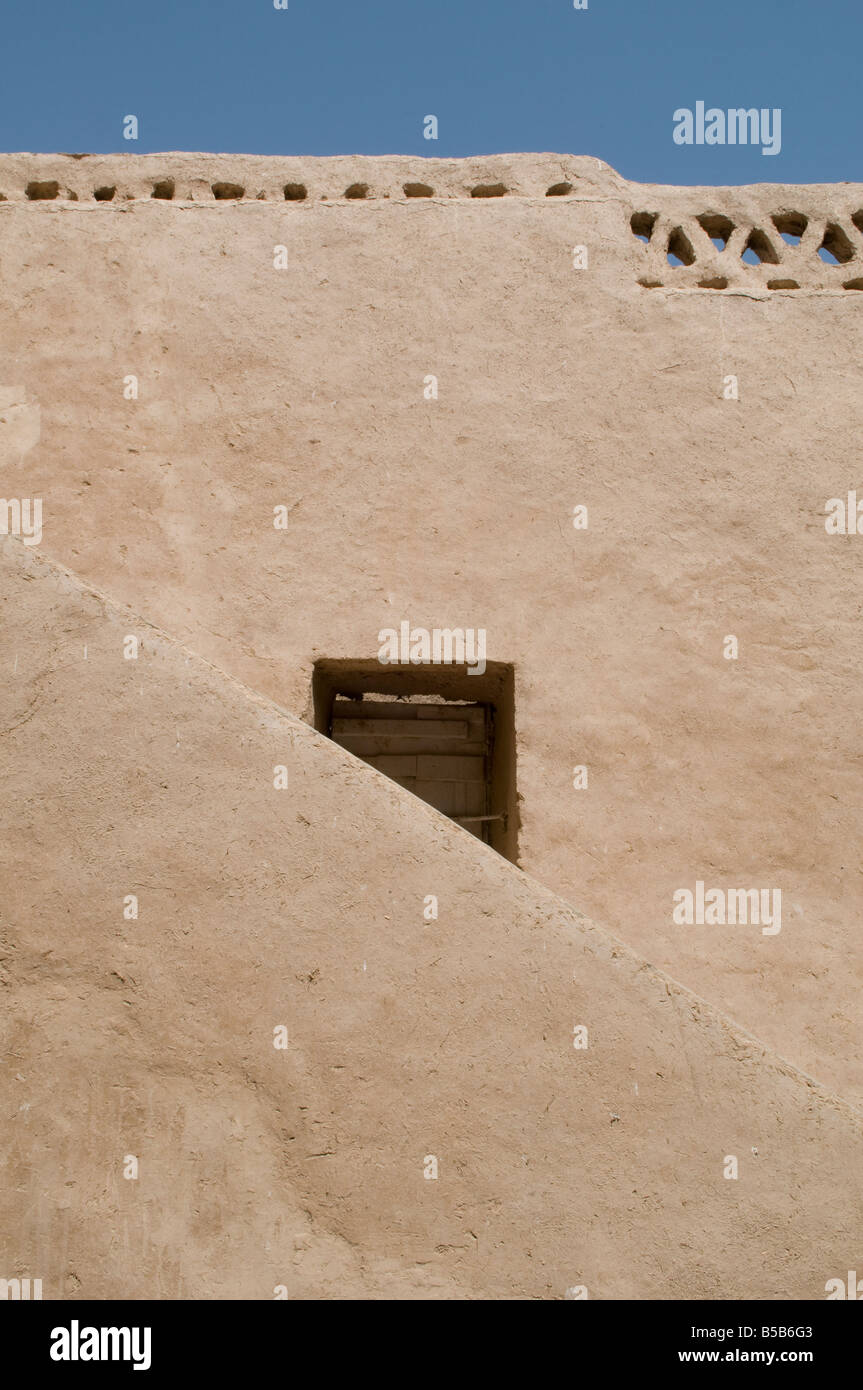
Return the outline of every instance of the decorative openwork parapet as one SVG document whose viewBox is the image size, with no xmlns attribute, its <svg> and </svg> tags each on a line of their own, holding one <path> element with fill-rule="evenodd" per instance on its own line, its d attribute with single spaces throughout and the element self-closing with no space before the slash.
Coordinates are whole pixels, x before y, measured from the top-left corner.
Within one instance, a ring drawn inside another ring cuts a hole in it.
<svg viewBox="0 0 863 1390">
<path fill-rule="evenodd" d="M 629 223 L 632 235 L 642 244 L 638 282 L 646 288 L 674 288 L 712 290 L 739 289 L 771 291 L 863 289 L 863 204 L 849 197 L 837 199 L 835 188 L 819 200 L 820 188 L 801 188 L 799 203 L 793 207 L 777 199 L 769 211 L 762 210 L 770 191 L 757 189 L 759 207 L 753 206 L 755 190 L 728 190 L 730 206 L 706 205 L 703 211 L 683 213 L 678 209 L 632 211 Z"/>
</svg>

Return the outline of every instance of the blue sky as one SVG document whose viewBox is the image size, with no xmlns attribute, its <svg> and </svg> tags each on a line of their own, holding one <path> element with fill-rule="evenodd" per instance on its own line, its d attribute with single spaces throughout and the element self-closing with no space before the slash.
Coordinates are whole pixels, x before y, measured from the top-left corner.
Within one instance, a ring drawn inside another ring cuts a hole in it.
<svg viewBox="0 0 863 1390">
<path fill-rule="evenodd" d="M 574 10 L 572 0 L 288 0 L 289 9 L 276 11 L 272 0 L 16 0 L 3 15 L 3 80 L 0 86 L 0 149 L 85 152 L 187 150 L 309 155 L 397 153 L 448 157 L 511 151 L 555 151 L 598 156 L 632 179 L 674 183 L 819 182 L 863 179 L 863 103 L 859 100 L 863 2 L 855 0 L 588 0 L 588 10 Z M 672 113 L 700 101 L 717 108 L 782 109 L 782 153 L 766 157 L 756 145 L 675 145 Z M 123 118 L 132 113 L 141 122 L 138 142 L 123 140 Z M 423 139 L 423 117 L 438 116 L 439 140 Z"/>
</svg>

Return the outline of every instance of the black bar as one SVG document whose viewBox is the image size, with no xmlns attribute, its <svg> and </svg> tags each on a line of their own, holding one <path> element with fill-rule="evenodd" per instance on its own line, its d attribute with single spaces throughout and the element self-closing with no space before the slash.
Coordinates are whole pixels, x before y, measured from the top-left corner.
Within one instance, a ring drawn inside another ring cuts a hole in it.
<svg viewBox="0 0 863 1390">
<path fill-rule="evenodd" d="M 645 1302 L 531 1301 L 519 1311 L 513 1302 L 440 1303 L 277 1300 L 265 1302 L 11 1302 L 0 1306 L 4 1361 L 15 1360 L 17 1385 L 35 1371 L 56 1378 L 133 1374 L 136 1359 L 140 1364 L 139 1379 L 192 1372 L 220 1377 L 282 1372 L 290 1383 L 332 1378 L 341 1360 L 353 1382 L 372 1367 L 419 1375 L 426 1385 L 436 1368 L 447 1380 L 474 1364 L 486 1380 L 500 1358 L 525 1355 L 534 1382 L 562 1360 L 567 1381 L 602 1374 L 666 1375 L 671 1370 L 698 1375 L 703 1366 L 735 1372 L 755 1367 L 763 1373 L 795 1367 L 820 1379 L 844 1369 L 858 1375 L 859 1314 L 830 1302 Z M 102 1329 L 118 1329 L 104 1338 L 106 1358 L 115 1350 L 122 1359 L 84 1359 L 80 1352 L 103 1351 Z M 79 1360 L 52 1359 L 54 1352 L 79 1353 Z"/>
</svg>

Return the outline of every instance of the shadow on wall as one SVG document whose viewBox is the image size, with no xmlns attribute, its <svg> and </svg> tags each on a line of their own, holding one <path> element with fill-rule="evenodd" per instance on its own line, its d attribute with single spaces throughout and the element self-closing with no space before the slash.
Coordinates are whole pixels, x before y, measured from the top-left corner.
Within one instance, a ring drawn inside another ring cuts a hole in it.
<svg viewBox="0 0 863 1390">
<path fill-rule="evenodd" d="M 376 660 L 320 659 L 315 665 L 311 684 L 314 727 L 473 833 L 513 864 L 518 864 L 518 816 L 513 665 L 489 661 L 482 675 L 471 674 L 465 664 L 384 666 Z"/>
</svg>

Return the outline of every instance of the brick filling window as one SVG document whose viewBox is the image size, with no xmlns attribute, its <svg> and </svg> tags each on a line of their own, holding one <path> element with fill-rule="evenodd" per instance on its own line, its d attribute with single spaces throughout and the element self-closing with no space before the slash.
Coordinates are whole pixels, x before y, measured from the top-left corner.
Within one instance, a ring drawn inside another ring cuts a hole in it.
<svg viewBox="0 0 863 1390">
<path fill-rule="evenodd" d="M 493 712 L 488 705 L 448 703 L 437 697 L 414 696 L 405 698 L 381 696 L 356 699 L 339 697 L 334 701 L 330 735 L 335 741 L 488 843 L 492 811 L 489 780 L 492 756 Z"/>
<path fill-rule="evenodd" d="M 476 678 L 457 666 L 382 668 L 377 662 L 318 661 L 313 678 L 314 724 L 319 731 L 445 815 L 511 861 L 517 863 L 517 802 L 515 784 L 514 680 L 512 667 L 492 662 L 483 676 Z"/>
</svg>

